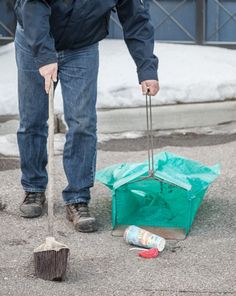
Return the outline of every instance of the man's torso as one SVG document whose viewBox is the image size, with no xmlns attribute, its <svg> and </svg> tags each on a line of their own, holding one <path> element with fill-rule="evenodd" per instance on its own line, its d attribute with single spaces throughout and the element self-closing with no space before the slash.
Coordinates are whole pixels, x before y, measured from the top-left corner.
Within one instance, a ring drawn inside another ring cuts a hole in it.
<svg viewBox="0 0 236 296">
<path fill-rule="evenodd" d="M 106 37 L 108 30 L 111 9 L 116 6 L 118 0 L 51 0 L 43 1 L 42 5 L 46 5 L 50 6 L 51 10 L 50 23 L 51 33 L 55 41 L 56 49 L 60 50 L 77 48 L 92 44 Z M 16 9 L 18 22 L 23 26 L 23 23 L 21 17 L 22 10 L 24 5 L 27 0 L 18 0 L 16 3 Z M 39 28 L 40 24 L 38 24 Z"/>
</svg>

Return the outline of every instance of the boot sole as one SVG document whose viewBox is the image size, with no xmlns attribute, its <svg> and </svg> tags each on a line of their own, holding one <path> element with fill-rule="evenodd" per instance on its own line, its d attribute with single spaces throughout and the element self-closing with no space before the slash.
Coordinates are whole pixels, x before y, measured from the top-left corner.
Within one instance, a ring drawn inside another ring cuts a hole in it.
<svg viewBox="0 0 236 296">
<path fill-rule="evenodd" d="M 28 208 L 21 205 L 20 208 L 20 216 L 24 218 L 36 218 L 41 216 L 42 215 L 45 202 L 45 201 L 43 202 L 41 207 L 37 206 L 39 207 L 34 207 Z"/>
<path fill-rule="evenodd" d="M 38 210 L 40 211 L 34 211 L 36 212 L 32 213 L 32 210 L 27 211 L 27 210 L 22 211 L 20 208 L 20 216 L 26 218 L 36 218 L 41 216 L 42 214 L 42 209 Z"/>
<path fill-rule="evenodd" d="M 78 223 L 74 223 L 73 220 L 70 215 L 67 214 L 66 217 L 68 221 L 72 222 L 76 231 L 86 233 L 96 232 L 98 230 L 96 224 L 94 223 L 96 223 L 95 219 L 90 218 L 86 221 L 82 221 Z"/>
</svg>

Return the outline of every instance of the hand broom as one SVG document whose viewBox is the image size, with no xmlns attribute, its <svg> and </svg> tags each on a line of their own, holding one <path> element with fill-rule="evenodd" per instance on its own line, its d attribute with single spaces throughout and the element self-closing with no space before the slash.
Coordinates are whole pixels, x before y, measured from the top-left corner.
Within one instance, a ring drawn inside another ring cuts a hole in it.
<svg viewBox="0 0 236 296">
<path fill-rule="evenodd" d="M 35 274 L 36 276 L 45 280 L 57 281 L 61 281 L 65 280 L 66 271 L 69 252 L 69 248 L 65 245 L 57 242 L 53 236 L 54 234 L 53 226 L 54 222 L 53 206 L 54 190 L 54 84 L 52 81 L 51 85 L 48 98 L 49 102 L 49 126 L 48 149 L 48 176 L 49 180 L 48 185 L 48 232 L 49 236 L 46 238 L 46 242 L 38 247 L 34 249 L 34 260 Z"/>
</svg>

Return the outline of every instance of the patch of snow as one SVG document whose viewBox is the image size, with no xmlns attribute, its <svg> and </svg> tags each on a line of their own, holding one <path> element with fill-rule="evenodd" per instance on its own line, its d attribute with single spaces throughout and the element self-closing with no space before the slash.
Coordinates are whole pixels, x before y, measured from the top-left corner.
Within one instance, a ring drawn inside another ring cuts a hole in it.
<svg viewBox="0 0 236 296">
<path fill-rule="evenodd" d="M 5 135 L 1 135 L 0 138 L 0 155 L 7 156 L 13 156 L 17 157 L 19 156 L 19 152 L 17 143 L 17 139 L 16 134 L 9 134 Z"/>
<path fill-rule="evenodd" d="M 0 155 L 6 156 L 19 157 L 19 152 L 17 142 L 17 138 L 16 134 L 7 134 L 5 135 L 0 135 Z M 63 152 L 65 140 L 65 134 L 61 134 L 59 133 L 54 135 L 54 151 L 55 155 L 61 155 Z"/>
<path fill-rule="evenodd" d="M 221 101 L 227 99 L 236 98 L 236 51 L 222 48 L 192 45 L 187 45 L 155 43 L 155 52 L 159 59 L 159 77 L 161 89 L 158 95 L 153 98 L 153 105 L 164 104 L 186 103 L 212 101 Z M 113 107 L 129 107 L 144 106 L 145 101 L 137 84 L 137 79 L 134 64 L 125 46 L 122 41 L 114 40 L 105 40 L 100 45 L 101 52 L 100 63 L 102 66 L 100 70 L 99 83 L 99 94 L 98 107 L 102 108 Z"/>
<path fill-rule="evenodd" d="M 17 88 L 17 73 L 15 61 L 14 47 L 13 43 L 5 46 L 0 47 L 0 115 L 7 114 L 18 114 L 18 109 Z"/>
<path fill-rule="evenodd" d="M 112 140 L 129 139 L 135 139 L 140 138 L 144 136 L 145 136 L 145 132 L 140 132 L 136 131 L 138 132 L 132 132 L 114 133 L 98 133 L 98 143 L 103 143 Z"/>
<path fill-rule="evenodd" d="M 160 61 L 159 66 L 159 77 L 161 89 L 158 95 L 153 98 L 153 104 L 156 105 L 213 101 L 220 101 L 236 98 L 236 51 L 234 50 L 212 47 L 192 45 L 188 45 L 157 43 L 155 45 L 155 52 Z M 115 108 L 145 106 L 145 99 L 141 93 L 141 89 L 138 83 L 135 64 L 129 54 L 124 41 L 120 40 L 107 40 L 100 42 L 100 64 L 98 84 L 98 97 L 97 108 Z M 14 45 L 11 44 L 0 48 L 0 114 L 18 114 L 17 99 L 17 73 L 14 54 Z M 58 112 L 63 112 L 63 107 L 60 86 L 56 89 L 55 108 Z"/>
</svg>

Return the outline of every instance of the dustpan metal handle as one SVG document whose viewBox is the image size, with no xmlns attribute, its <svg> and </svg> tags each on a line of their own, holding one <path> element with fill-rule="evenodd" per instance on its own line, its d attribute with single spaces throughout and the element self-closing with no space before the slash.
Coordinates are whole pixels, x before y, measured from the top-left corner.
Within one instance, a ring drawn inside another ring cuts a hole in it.
<svg viewBox="0 0 236 296">
<path fill-rule="evenodd" d="M 151 95 L 149 95 L 149 90 L 148 88 L 146 95 L 146 112 L 147 130 L 147 144 L 148 158 L 149 176 L 153 176 L 154 174 L 154 154 L 153 149 L 154 151 L 153 133 L 152 114 L 152 106 Z"/>
<path fill-rule="evenodd" d="M 54 84 L 52 81 L 51 84 L 50 89 L 48 97 L 49 117 L 48 123 L 49 127 L 48 146 L 48 232 L 49 236 L 53 236 L 53 222 L 54 216 L 53 212 L 54 186 Z"/>
<path fill-rule="evenodd" d="M 153 175 L 154 173 L 154 147 L 153 132 L 153 128 L 152 111 L 152 105 L 151 96 L 149 96 L 149 103 L 150 119 L 150 136 L 151 152 L 151 169 Z"/>
</svg>

